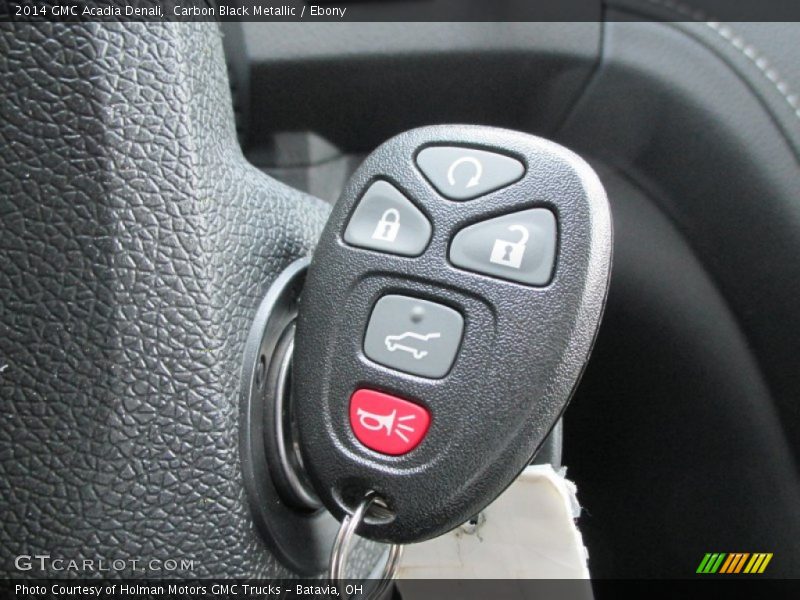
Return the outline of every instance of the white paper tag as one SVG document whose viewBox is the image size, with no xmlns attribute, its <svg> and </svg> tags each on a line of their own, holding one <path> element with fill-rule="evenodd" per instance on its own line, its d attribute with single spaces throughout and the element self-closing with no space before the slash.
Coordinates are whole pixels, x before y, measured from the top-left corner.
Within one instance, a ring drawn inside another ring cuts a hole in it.
<svg viewBox="0 0 800 600">
<path fill-rule="evenodd" d="M 588 579 L 587 552 L 575 521 L 580 512 L 574 484 L 555 471 L 550 465 L 528 466 L 510 487 L 480 514 L 477 523 L 469 523 L 435 539 L 406 546 L 398 575 L 400 579 Z"/>
</svg>

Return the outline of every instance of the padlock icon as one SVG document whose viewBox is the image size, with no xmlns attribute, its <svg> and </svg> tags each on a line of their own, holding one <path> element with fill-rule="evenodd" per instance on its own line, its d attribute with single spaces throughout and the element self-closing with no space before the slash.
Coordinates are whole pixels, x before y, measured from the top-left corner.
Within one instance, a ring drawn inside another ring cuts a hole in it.
<svg viewBox="0 0 800 600">
<path fill-rule="evenodd" d="M 496 239 L 490 256 L 490 262 L 496 264 L 507 266 L 512 268 L 519 269 L 521 265 L 528 240 L 530 235 L 528 229 L 521 225 L 511 225 L 507 229 L 521 233 L 521 239 L 516 242 L 500 239 Z"/>
<path fill-rule="evenodd" d="M 400 226 L 400 216 L 399 211 L 393 208 L 385 210 L 376 226 L 371 238 L 377 240 L 388 242 L 394 242 L 398 234 Z"/>
</svg>

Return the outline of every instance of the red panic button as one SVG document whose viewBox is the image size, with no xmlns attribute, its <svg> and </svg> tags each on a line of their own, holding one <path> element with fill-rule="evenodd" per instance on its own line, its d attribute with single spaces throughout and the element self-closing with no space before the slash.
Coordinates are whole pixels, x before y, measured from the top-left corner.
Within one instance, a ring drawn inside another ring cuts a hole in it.
<svg viewBox="0 0 800 600">
<path fill-rule="evenodd" d="M 358 440 L 368 448 L 387 455 L 401 455 L 407 453 L 419 445 L 426 434 L 430 424 L 430 416 L 427 410 L 420 406 L 388 394 L 366 389 L 358 389 L 351 398 L 349 415 L 351 427 Z"/>
</svg>

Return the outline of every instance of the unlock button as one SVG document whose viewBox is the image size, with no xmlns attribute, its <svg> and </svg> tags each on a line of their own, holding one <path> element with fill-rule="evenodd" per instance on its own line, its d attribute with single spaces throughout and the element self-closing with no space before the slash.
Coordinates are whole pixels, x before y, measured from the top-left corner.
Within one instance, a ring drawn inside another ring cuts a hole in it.
<svg viewBox="0 0 800 600">
<path fill-rule="evenodd" d="M 364 194 L 349 221 L 344 234 L 344 241 L 350 245 L 406 256 L 418 256 L 423 252 L 431 237 L 431 226 L 428 220 L 418 208 L 394 186 L 385 181 L 380 180 L 373 183 Z"/>
<path fill-rule="evenodd" d="M 555 216 L 549 209 L 540 208 L 522 211 L 484 221 L 463 229 L 456 234 L 451 245 L 449 256 L 453 264 L 464 269 L 535 286 L 545 285 L 550 281 L 556 252 L 557 232 Z"/>
</svg>

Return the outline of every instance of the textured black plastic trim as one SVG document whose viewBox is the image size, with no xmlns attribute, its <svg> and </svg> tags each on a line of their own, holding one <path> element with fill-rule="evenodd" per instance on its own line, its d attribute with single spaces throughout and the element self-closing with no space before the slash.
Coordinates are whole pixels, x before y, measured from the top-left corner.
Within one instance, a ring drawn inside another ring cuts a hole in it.
<svg viewBox="0 0 800 600">
<path fill-rule="evenodd" d="M 256 526 L 280 560 L 298 573 L 310 575 L 323 571 L 326 566 L 338 524 L 326 510 L 304 510 L 287 500 L 287 483 L 280 478 L 285 476 L 276 458 L 275 448 L 270 448 L 271 428 L 270 409 L 273 399 L 269 395 L 276 389 L 275 380 L 279 360 L 278 351 L 285 343 L 286 332 L 292 327 L 297 314 L 298 298 L 304 282 L 309 259 L 305 258 L 296 261 L 280 274 L 268 291 L 257 312 L 245 345 L 241 387 L 241 426 L 240 449 L 244 482 Z"/>
<path fill-rule="evenodd" d="M 287 264 L 310 253 L 329 213 L 324 203 L 264 176 L 244 160 L 236 139 L 220 34 L 216 23 L 0 23 L 0 365 L 9 364 L 0 375 L 0 573 L 2 577 L 57 578 L 68 574 L 52 567 L 21 572 L 13 567 L 15 556 L 42 554 L 67 558 L 127 557 L 141 560 L 105 577 L 282 578 L 292 575 L 263 543 L 252 522 L 243 487 L 239 451 L 239 387 L 245 336 L 267 288 Z M 182 557 L 192 560 L 192 570 L 141 572 L 144 564 Z M 367 574 L 373 560 L 358 547 L 351 562 Z"/>
</svg>

